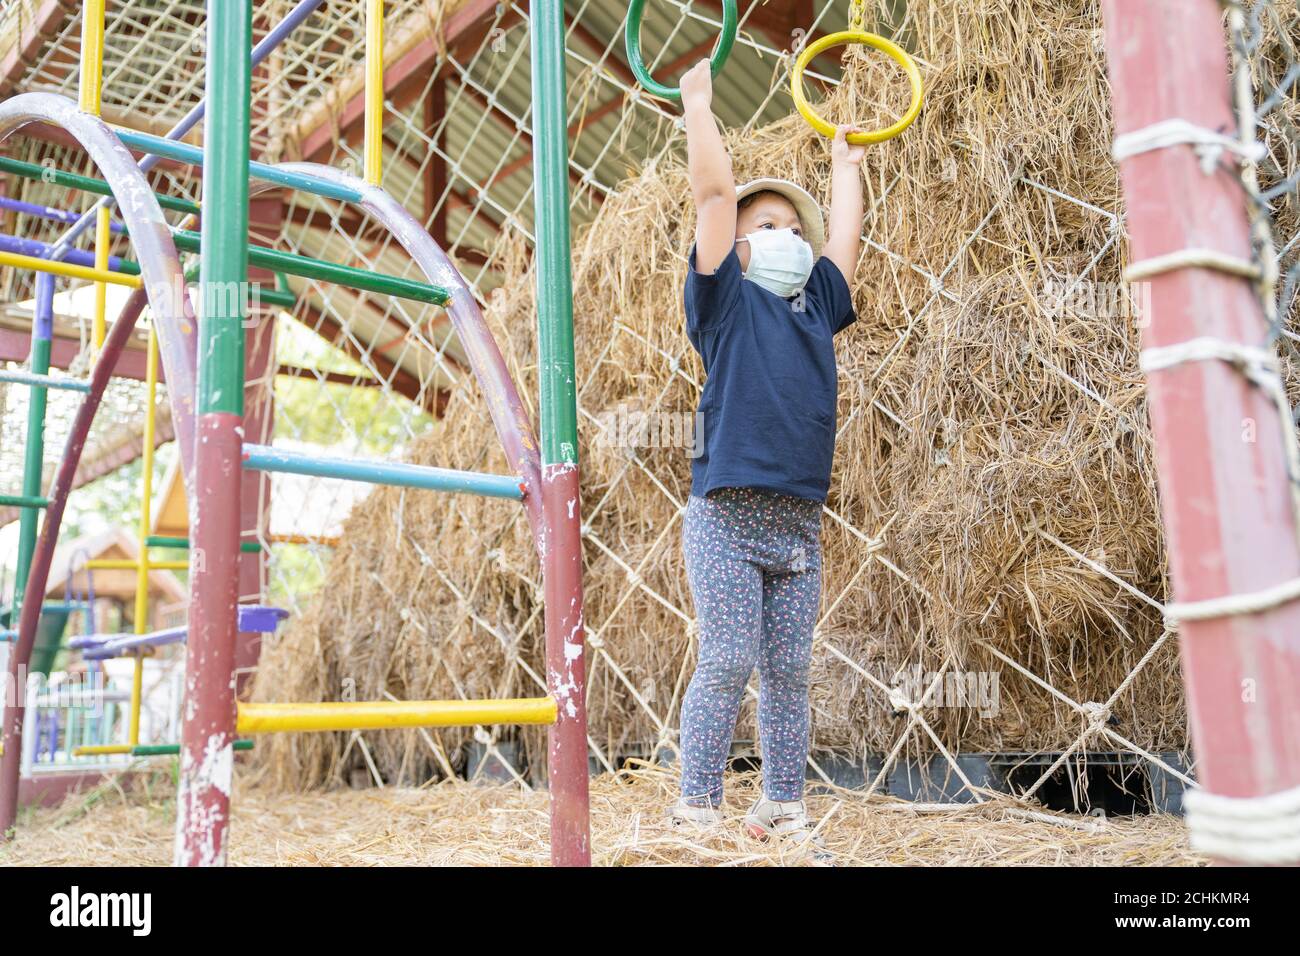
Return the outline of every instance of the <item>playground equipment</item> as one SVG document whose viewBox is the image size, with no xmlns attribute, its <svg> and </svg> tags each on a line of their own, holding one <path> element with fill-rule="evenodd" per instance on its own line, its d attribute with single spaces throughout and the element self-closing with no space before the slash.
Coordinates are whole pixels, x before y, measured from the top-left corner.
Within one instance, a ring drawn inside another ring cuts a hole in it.
<svg viewBox="0 0 1300 956">
<path fill-rule="evenodd" d="M 176 861 L 189 865 L 224 863 L 236 726 L 286 730 L 492 722 L 534 722 L 551 724 L 552 859 L 560 865 L 589 862 L 576 425 L 569 256 L 562 5 L 556 0 L 533 4 L 531 22 L 536 138 L 535 165 L 541 380 L 541 446 L 465 281 L 428 235 L 380 186 L 383 92 L 381 1 L 368 2 L 365 180 L 310 162 L 264 165 L 249 160 L 250 71 L 320 0 L 305 0 L 251 53 L 251 3 L 209 2 L 207 25 L 207 102 L 203 150 L 174 142 L 205 113 L 200 105 L 166 138 L 110 127 L 97 120 L 105 4 L 88 2 L 83 17 L 80 104 L 52 94 L 28 93 L 0 104 L 0 140 L 33 119 L 53 123 L 70 133 L 96 161 L 138 254 L 139 275 L 111 271 L 106 252 L 112 226 L 106 202 L 96 205 L 97 249 L 93 267 L 58 261 L 64 249 L 39 250 L 50 258 L 0 252 L 0 263 L 45 272 L 28 385 L 34 394 L 28 456 L 38 464 L 17 503 L 24 507 L 24 534 L 35 531 L 35 508 L 46 510 L 40 536 L 19 558 L 28 570 L 10 673 L 18 673 L 30 653 L 41 593 L 80 450 L 114 364 L 147 301 L 153 315 L 150 368 L 163 359 L 191 508 L 192 554 L 203 554 L 203 565 L 192 574 Z M 548 697 L 529 700 L 389 702 L 275 705 L 273 712 L 235 703 L 234 652 L 238 629 L 239 482 L 229 480 L 243 468 L 338 474 L 354 479 L 522 499 L 545 578 Z M 506 476 L 388 467 L 379 463 L 306 460 L 243 444 L 244 343 L 241 304 L 208 296 L 196 324 L 188 299 L 167 294 L 183 284 L 177 248 L 199 251 L 202 289 L 244 287 L 249 263 L 269 263 L 376 292 L 444 305 L 489 403 L 491 417 L 515 474 Z M 248 246 L 250 179 L 356 205 L 392 232 L 433 284 L 412 283 Z M 50 494 L 40 498 L 39 440 L 48 367 L 48 311 L 54 274 L 129 285 L 136 291 L 105 334 L 102 301 L 96 311 L 97 359 Z M 200 237 L 166 225 L 161 206 L 141 173 L 161 157 L 202 167 L 204 207 Z M 8 830 L 14 818 L 24 707 L 6 708 L 0 830 Z M 126 652 L 179 636 L 175 631 L 101 642 L 97 653 Z M 137 169 L 126 147 L 150 153 Z M 147 486 L 140 540 L 147 538 Z M 88 225 L 89 212 L 73 226 L 70 236 Z"/>
<path fill-rule="evenodd" d="M 884 51 L 906 72 L 911 89 L 910 103 L 903 115 L 894 123 L 880 130 L 852 133 L 847 136 L 848 142 L 859 145 L 883 142 L 900 134 L 916 119 L 922 107 L 924 95 L 923 81 L 915 61 L 899 46 L 887 38 L 868 32 L 864 28 L 864 12 L 865 0 L 851 0 L 848 29 L 822 37 L 807 45 L 799 54 L 792 72 L 790 83 L 791 94 L 798 111 L 811 126 L 824 136 L 834 137 L 836 129 L 816 112 L 806 98 L 803 82 L 805 70 L 814 58 L 829 48 L 846 44 L 862 44 Z"/>
<path fill-rule="evenodd" d="M 1034 348 L 1031 336 L 1019 370 L 1033 395 L 1051 395 L 1067 413 L 1059 417 L 1083 424 L 1102 439 L 1113 438 L 1117 447 L 1105 448 L 1102 440 L 1079 448 L 1077 431 L 1048 427 L 1008 432 L 1055 449 L 1057 442 L 1093 462 L 1115 462 L 1135 469 L 1117 491 L 1089 467 L 1074 482 L 1101 507 L 1100 513 L 1069 514 L 1068 494 L 1046 498 L 1063 507 L 1054 514 L 1029 516 L 1015 504 L 992 503 L 997 524 L 1011 536 L 1007 551 L 942 541 L 942 529 L 924 539 L 939 550 L 926 562 L 916 542 L 926 523 L 905 512 L 897 520 L 862 502 L 857 485 L 827 507 L 834 566 L 829 568 L 816 648 L 818 665 L 833 684 L 856 687 L 862 698 L 896 699 L 896 690 L 873 665 L 875 649 L 854 636 L 863 630 L 862 604 L 880 599 L 884 589 L 906 619 L 940 620 L 954 610 L 954 596 L 936 563 L 974 567 L 971 554 L 1012 569 L 992 594 L 980 584 L 955 596 L 976 605 L 975 621 L 964 617 L 929 647 L 955 635 L 959 653 L 936 652 L 925 662 L 1000 673 L 1008 711 L 1047 713 L 1028 718 L 1029 729 L 1049 751 L 1036 768 L 1024 766 L 1018 796 L 1032 802 L 1093 751 L 1110 750 L 1149 772 L 1190 787 L 1188 764 L 1171 759 L 1184 744 L 1176 655 L 1178 626 L 1164 621 L 1163 543 L 1153 542 L 1154 502 L 1145 496 L 1154 476 L 1143 415 L 1136 407 L 1136 337 L 1096 317 L 1074 325 L 1086 344 L 1056 342 L 1047 320 L 1030 325 L 1050 347 Z M 947 421 L 932 419 L 911 395 L 933 395 L 937 369 L 929 329 L 959 326 L 961 317 L 982 308 L 982 287 L 974 278 L 1007 278 L 1026 247 L 1043 251 L 1042 268 L 1084 284 L 1119 282 L 1124 231 L 1106 158 L 1107 125 L 1094 106 L 1104 102 L 1090 25 L 1072 15 L 1069 35 L 1030 34 L 1022 47 L 1006 23 L 986 18 L 978 43 L 971 44 L 967 15 L 984 15 L 980 3 L 933 4 L 931 16 L 894 20 L 889 36 L 909 36 L 908 45 L 935 59 L 934 84 L 945 86 L 945 96 L 932 95 L 928 108 L 942 108 L 945 116 L 904 138 L 907 146 L 881 152 L 879 204 L 866 227 L 867 249 L 857 278 L 882 296 L 890 313 L 908 317 L 875 351 L 890 360 L 849 372 L 861 386 L 846 393 L 845 444 L 855 449 L 854 432 L 864 427 L 887 441 L 895 460 L 913 453 L 927 476 L 939 457 L 944 475 L 970 475 L 956 455 L 947 463 L 930 438 L 947 433 Z M 591 701 L 598 720 L 586 746 L 599 766 L 615 769 L 631 743 L 671 741 L 679 660 L 649 659 L 636 642 L 679 650 L 690 646 L 690 607 L 673 588 L 677 578 L 671 549 L 681 472 L 667 456 L 624 456 L 594 448 L 582 464 L 609 503 L 587 504 L 583 515 L 589 574 L 600 582 L 583 625 L 591 637 L 587 665 L 595 674 Z M 532 226 L 518 204 L 533 201 L 525 177 L 533 161 L 528 100 L 508 85 L 515 54 L 527 68 L 527 47 L 508 31 L 520 21 L 517 6 L 503 5 L 504 13 L 488 12 L 479 22 L 478 38 L 436 65 L 446 65 L 441 78 L 415 83 L 411 94 L 389 96 L 389 154 L 430 176 L 432 201 L 424 211 L 424 223 L 438 223 L 441 209 L 452 208 L 451 234 L 429 227 L 443 250 L 454 250 L 458 237 L 470 236 L 459 248 L 482 253 L 476 262 L 456 253 L 460 268 L 468 278 L 482 263 L 506 259 L 483 238 L 494 233 L 474 225 L 462 228 L 456 219 L 471 208 L 506 222 L 525 221 L 524 230 L 505 229 L 533 244 Z M 345 561 L 330 564 L 329 584 L 339 584 L 342 564 L 357 569 L 358 597 L 333 602 L 315 592 L 280 602 L 295 610 L 322 609 L 321 644 L 345 669 L 364 659 L 364 623 L 353 626 L 352 609 L 383 633 L 408 640 L 408 656 L 397 647 L 392 654 L 402 668 L 420 660 L 430 641 L 417 641 L 419 625 L 456 650 L 479 638 L 524 636 L 520 652 L 499 655 L 522 677 L 504 692 L 465 694 L 513 699 L 532 694 L 514 689 L 535 680 L 544 690 L 546 678 L 533 664 L 529 620 L 493 616 L 501 593 L 529 598 L 540 585 L 536 575 L 510 561 L 512 546 L 499 561 L 504 574 L 487 565 L 482 577 L 488 597 L 466 585 L 479 580 L 435 561 L 425 562 L 420 546 L 449 539 L 476 563 L 496 543 L 471 540 L 460 524 L 455 534 L 434 540 L 442 512 L 422 506 L 430 496 L 397 490 L 377 496 L 393 506 L 389 523 L 354 524 L 396 544 L 370 549 L 347 533 L 339 544 Z M 636 81 L 618 55 L 622 50 L 599 9 L 570 7 L 570 82 L 581 105 L 570 119 L 577 214 L 587 214 L 599 201 L 613 199 L 624 219 L 639 228 L 656 220 L 626 215 L 632 199 L 643 206 L 662 182 L 650 173 L 633 181 L 637 197 L 623 191 L 620 178 L 636 159 L 659 154 L 646 131 L 657 126 L 669 135 L 671 117 L 658 96 L 635 95 Z M 591 425 L 627 392 L 618 375 L 630 370 L 645 387 L 646 407 L 652 411 L 672 411 L 689 402 L 701 380 L 687 344 L 662 333 L 663 303 L 679 293 L 656 276 L 603 332 L 579 381 L 581 419 Z M 718 84 L 728 125 L 760 129 L 788 114 L 785 80 L 795 57 L 781 55 L 796 25 L 811 36 L 845 5 L 818 2 L 809 13 L 777 17 L 801 5 L 740 3 L 745 29 Z M 403 386 L 420 401 L 443 389 L 448 378 L 428 372 L 444 357 L 458 379 L 448 390 L 453 411 L 439 431 L 460 435 L 479 425 L 459 412 L 479 397 L 473 378 L 452 348 L 441 354 L 432 327 L 403 323 L 407 300 L 369 297 L 384 313 L 375 324 L 383 333 L 359 340 L 355 355 L 364 372 L 346 378 L 366 383 L 348 393 L 371 394 Z M 986 781 L 971 770 L 972 732 L 953 728 L 956 721 L 925 704 L 920 690 L 905 695 L 906 717 L 869 724 L 869 747 L 885 759 L 871 768 L 873 789 L 891 789 L 913 746 L 930 749 L 939 774 L 951 773 L 954 789 L 972 793 Z M 1014 113 L 1026 154 L 1053 158 L 1046 166 L 1014 171 L 966 162 L 969 155 L 993 155 L 1006 132 L 983 90 L 969 97 L 949 96 L 955 72 L 947 67 L 959 61 L 1004 81 L 1013 79 L 1034 103 L 1033 108 Z M 314 228 L 301 217 L 272 226 L 274 241 L 258 239 L 263 244 L 337 262 L 363 262 L 378 272 L 401 274 L 391 261 L 367 254 L 375 238 L 360 216 L 331 215 L 336 202 L 312 203 L 316 223 L 325 220 L 333 244 L 301 242 Z M 717 42 L 719 3 L 656 0 L 655 12 L 670 11 L 645 27 L 655 33 L 654 48 L 668 51 L 657 71 L 663 76 L 708 54 Z M 416 754 L 417 775 L 435 761 L 422 733 L 343 735 L 331 758 L 343 752 L 358 766 L 362 747 L 369 745 L 386 781 L 407 755 Z M 301 154 L 315 160 L 347 161 L 363 118 L 345 89 L 327 123 L 300 142 L 324 144 Z M 1060 70 L 1043 77 L 1018 77 L 1001 66 L 1015 54 L 1042 43 L 1063 57 L 1056 63 L 1085 63 L 1081 95 L 1059 88 Z M 617 289 L 599 276 L 641 275 L 617 255 L 590 260 L 584 251 L 584 274 L 597 278 L 576 291 L 583 315 L 603 315 Z M 309 314 L 301 301 L 295 319 L 320 332 L 327 342 L 351 343 L 335 331 L 340 316 L 349 322 L 365 320 L 357 297 L 338 292 L 318 297 L 322 315 Z M 1048 605 L 1069 610 L 1041 626 L 1006 609 L 1018 595 L 1013 576 L 1035 583 L 1036 597 L 1055 593 Z M 950 376 L 986 387 L 998 419 L 1034 418 L 1034 409 L 999 391 L 1002 384 L 971 365 Z M 952 189 L 935 191 L 931 179 L 918 180 L 908 167 L 915 136 L 926 154 L 952 159 Z M 373 699 L 387 690 L 408 698 L 456 696 L 450 667 L 431 690 L 401 688 L 395 671 L 383 672 L 363 693 Z M 499 513 L 522 526 L 527 513 L 495 500 L 458 497 L 438 500 L 452 516 L 462 507 L 478 516 Z M 405 385 L 387 358 L 430 342 L 428 364 Z M 940 127 L 970 129 L 974 147 L 947 156 L 933 138 Z M 281 560 L 296 549 L 267 549 L 270 579 L 287 580 L 302 566 Z M 1073 660 L 1090 660 L 1086 683 L 1063 674 L 1054 651 L 1063 647 Z M 1290 149 L 1277 110 L 1260 124 L 1268 131 L 1255 137 Z M 316 369 L 314 395 L 324 404 L 335 389 L 327 375 L 337 376 L 338 364 Z M 847 738 L 865 726 L 832 714 L 814 724 Z M 328 457 L 386 458 L 387 450 L 358 443 L 344 451 L 342 442 Z M 401 450 L 420 462 L 445 464 L 434 441 Z M 971 349 L 1001 356 L 1002 343 L 969 328 Z M 808 82 L 830 87 L 840 78 L 834 66 L 818 76 L 817 64 L 831 61 L 827 55 L 806 70 Z M 294 485 L 327 497 L 345 483 L 321 478 Z M 461 611 L 464 623 L 453 628 L 437 617 L 439 599 L 452 591 L 448 616 Z M 287 432 L 304 444 L 316 441 L 296 422 L 276 435 L 277 451 Z M 737 88 L 770 75 L 775 65 L 777 79 L 751 97 Z M 1067 93 L 1061 105 L 1087 118 L 1086 124 L 1054 111 L 1052 94 Z M 31 139 L 23 142 L 24 158 L 38 160 L 49 147 Z M 408 208 L 412 202 L 390 170 L 384 182 Z M 927 389 L 913 388 L 917 362 L 930 367 Z M 900 228 L 899 220 L 917 221 L 929 213 L 935 220 L 931 229 Z M 949 519 L 960 534 L 978 537 L 979 525 Z M 967 727 L 1002 731 L 1007 722 L 962 721 Z M 1023 476 L 1009 457 L 994 457 L 989 464 Z M 53 189 L 40 188 L 27 195 L 58 206 Z M 404 604 L 402 589 L 417 583 L 425 596 Z M 180 172 L 158 192 L 177 191 L 188 186 Z M 980 614 L 1011 632 L 1006 640 L 983 625 Z M 312 67 L 327 73 L 337 61 L 322 53 Z M 1160 374 L 1171 377 L 1210 367 L 1205 362 Z M 401 441 L 414 441 L 413 419 L 403 419 Z M 312 670 L 313 662 L 301 668 L 313 677 L 334 677 L 324 666 Z M 833 775 L 835 771 L 818 757 L 810 763 L 815 772 Z M 49 54 L 67 61 L 72 44 L 64 42 Z M 749 148 L 743 155 L 746 164 L 761 164 L 765 158 Z M 1115 542 L 1125 534 L 1141 540 L 1131 550 Z M 454 461 L 459 468 L 475 469 L 473 453 Z M 383 573 L 395 565 L 406 579 L 397 584 Z M 978 410 L 966 408 L 952 418 L 980 420 Z M 583 41 L 583 25 L 597 33 L 597 46 Z M 615 237 L 597 234 L 589 241 L 599 249 Z M 864 339 L 873 333 L 867 322 L 851 333 Z M 911 645 L 895 635 L 884 638 L 888 646 Z M 1061 580 L 1082 581 L 1084 588 L 1060 587 Z M 1170 735 L 1150 731 L 1166 719 Z M 194 528 L 169 532 L 188 541 Z M 270 444 L 249 432 L 245 444 Z M 520 314 L 511 327 L 522 327 L 532 316 Z M 1077 262 L 1080 247 L 1089 252 L 1085 266 Z M 987 734 L 973 749 L 990 750 Z M 1079 156 L 1094 173 L 1080 174 Z M 901 494 L 902 510 L 917 497 Z M 433 731 L 427 736 L 440 745 L 445 736 Z M 282 489 L 297 475 L 275 479 Z M 308 690 L 284 698 L 312 699 Z M 1183 146 L 1164 153 L 1183 159 Z M 337 5 L 350 15 L 361 5 Z M 296 530 L 325 533 L 323 525 Z M 424 526 L 413 530 L 413 519 L 424 517 Z M 1295 233 L 1288 224 L 1281 246 Z M 1262 275 L 1267 254 L 1256 257 Z M 122 56 L 129 58 L 132 47 L 124 41 Z M 1277 77 L 1288 73 L 1284 55 Z M 479 291 L 492 291 L 490 275 Z M 499 48 L 490 34 L 504 33 Z M 530 741 L 538 735 L 532 730 L 519 738 Z M 527 608 L 540 617 L 540 602 Z M 528 352 L 524 363 L 531 368 L 535 357 Z M 515 357 L 527 353 L 516 341 Z M 493 468 L 509 477 L 512 467 Z M 293 636 L 311 631 L 306 622 Z M 670 32 L 685 25 L 675 42 Z M 815 162 L 816 149 L 802 156 Z M 264 545 L 274 536 L 258 533 Z M 258 741 L 282 747 L 287 741 Z M 359 22 L 347 27 L 359 36 Z M 357 60 L 355 48 L 343 55 Z M 454 741 L 469 735 L 447 734 Z"/>
<path fill-rule="evenodd" d="M 629 65 L 639 83 L 647 92 L 665 99 L 681 101 L 681 88 L 665 86 L 654 79 L 645 63 L 641 48 L 641 24 L 646 0 L 633 0 L 629 3 L 625 32 L 625 45 Z M 710 73 L 716 78 L 727 61 L 736 38 L 739 26 L 736 0 L 722 0 L 722 27 L 715 47 L 710 57 Z"/>
</svg>

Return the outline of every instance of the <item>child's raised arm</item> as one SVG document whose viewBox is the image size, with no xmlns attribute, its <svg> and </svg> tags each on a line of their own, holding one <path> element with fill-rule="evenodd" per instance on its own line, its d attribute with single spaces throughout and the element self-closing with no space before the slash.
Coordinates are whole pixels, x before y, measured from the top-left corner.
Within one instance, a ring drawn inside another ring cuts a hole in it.
<svg viewBox="0 0 1300 956">
<path fill-rule="evenodd" d="M 711 110 L 712 87 L 709 60 L 702 60 L 682 77 L 680 85 L 685 116 L 689 172 L 697 218 L 696 243 L 696 270 L 703 274 L 713 274 L 734 246 L 737 211 L 735 186 L 731 162 Z"/>
<path fill-rule="evenodd" d="M 858 130 L 850 125 L 839 125 L 832 144 L 832 174 L 829 234 L 822 254 L 833 261 L 851 287 L 860 251 L 861 233 L 864 212 L 859 165 L 865 153 L 865 147 L 850 145 L 845 135 Z"/>
</svg>

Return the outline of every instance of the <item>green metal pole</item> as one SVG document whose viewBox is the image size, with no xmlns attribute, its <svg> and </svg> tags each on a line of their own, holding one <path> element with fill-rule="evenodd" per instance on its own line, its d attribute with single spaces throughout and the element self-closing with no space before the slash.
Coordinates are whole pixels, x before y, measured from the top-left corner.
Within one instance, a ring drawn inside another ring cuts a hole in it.
<svg viewBox="0 0 1300 956">
<path fill-rule="evenodd" d="M 30 403 L 26 432 L 22 497 L 33 503 L 23 507 L 20 516 L 19 541 L 11 617 L 16 626 L 35 548 L 41 507 L 35 504 L 41 499 L 44 450 L 44 430 L 47 406 L 47 388 L 34 385 L 30 390 Z M 29 371 L 37 375 L 49 374 L 52 340 L 54 276 L 40 273 L 36 281 L 36 309 L 31 339 Z"/>
<path fill-rule="evenodd" d="M 235 693 L 242 430 L 244 405 L 244 355 L 243 308 L 248 275 L 249 173 L 252 0 L 207 0 L 207 36 L 205 146 L 198 337 L 197 430 L 193 476 L 191 555 L 201 556 L 190 576 L 189 634 L 174 862 L 188 866 L 224 865 L 226 857 L 236 715 Z"/>
<path fill-rule="evenodd" d="M 545 534 L 542 545 L 548 690 L 557 702 L 557 719 L 548 732 L 548 766 L 551 800 L 551 859 L 556 866 L 590 865 L 590 841 L 581 544 L 568 181 L 565 29 L 562 0 L 537 0 L 530 7 L 534 141 L 534 196 L 539 344 L 542 486 L 540 490 Z"/>
<path fill-rule="evenodd" d="M 563 29 L 555 37 L 547 18 L 561 16 L 562 3 L 555 0 L 539 4 L 533 16 L 533 56 L 535 203 L 537 263 L 542 464 L 577 463 L 577 423 L 574 354 L 565 79 Z"/>
</svg>

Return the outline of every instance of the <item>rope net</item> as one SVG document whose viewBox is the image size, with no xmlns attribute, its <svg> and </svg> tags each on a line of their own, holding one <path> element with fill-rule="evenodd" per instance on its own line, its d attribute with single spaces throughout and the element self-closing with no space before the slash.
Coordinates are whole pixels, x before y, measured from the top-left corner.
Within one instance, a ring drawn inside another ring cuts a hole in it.
<svg viewBox="0 0 1300 956">
<path fill-rule="evenodd" d="M 864 25 L 914 53 L 928 84 L 927 104 L 914 127 L 864 161 L 867 214 L 854 298 L 860 320 L 837 341 L 841 373 L 836 466 L 825 513 L 823 598 L 814 647 L 811 776 L 829 780 L 846 760 L 878 791 L 928 760 L 932 799 L 983 800 L 996 784 L 1030 800 L 1061 780 L 1085 801 L 1088 773 L 1106 754 L 1130 788 L 1145 776 L 1191 783 L 1176 633 L 1164 623 L 1165 566 L 1138 354 L 1142 291 L 1122 288 L 1123 213 L 1113 164 L 1100 14 L 1094 2 L 1005 4 L 882 0 L 864 5 Z M 587 0 L 566 6 L 571 203 L 582 463 L 590 752 L 594 768 L 616 771 L 627 757 L 670 756 L 697 641 L 678 541 L 689 482 L 689 434 L 704 374 L 682 330 L 680 289 L 693 228 L 678 109 L 640 92 L 623 57 L 624 4 Z M 521 511 L 504 502 L 278 475 L 263 478 L 257 518 L 243 530 L 261 542 L 265 592 L 242 595 L 291 609 L 291 623 L 265 642 L 253 694 L 264 701 L 543 695 L 541 579 Z M 525 400 L 536 414 L 528 5 L 389 2 L 384 188 L 422 222 L 470 281 Z M 272 358 L 250 374 L 248 400 L 275 444 L 330 455 L 387 458 L 504 474 L 505 463 L 463 351 L 440 309 L 288 276 L 296 306 L 252 320 L 247 336 Z M 798 49 L 849 22 L 847 0 L 780 5 L 740 0 L 741 34 L 713 95 L 740 180 L 771 174 L 797 180 L 827 202 L 828 149 L 792 112 L 787 82 Z M 254 74 L 254 156 L 361 169 L 360 124 L 353 110 L 363 58 L 362 5 L 331 0 Z M 544 729 L 497 728 L 280 736 L 259 742 L 256 759 L 278 782 L 295 786 L 358 778 L 407 784 L 456 773 L 509 775 L 527 787 L 543 779 Z M 1257 137 L 1269 151 L 1247 193 L 1271 233 L 1280 271 L 1272 290 L 1285 362 L 1293 348 L 1300 232 L 1296 192 L 1300 21 L 1291 5 L 1243 3 L 1244 25 L 1230 36 L 1250 74 Z M 106 39 L 105 115 L 137 128 L 169 127 L 202 95 L 201 2 L 114 2 Z M 397 243 L 356 211 L 293 194 L 281 210 L 252 216 L 267 245 L 379 272 L 422 279 Z M 883 127 L 907 105 L 907 85 L 886 59 L 852 48 L 819 55 L 807 71 L 807 90 L 827 119 Z M 653 73 L 669 83 L 709 51 L 720 25 L 719 3 L 652 0 L 641 33 Z M 73 16 L 44 47 L 18 86 L 75 94 L 78 23 Z M 11 139 L 9 154 L 74 169 L 80 153 L 46 141 Z M 24 200 L 82 210 L 89 201 L 49 183 L 7 182 Z M 737 726 L 736 754 L 757 754 L 754 676 Z M 197 198 L 194 173 L 163 163 L 152 179 L 159 190 Z M 4 230 L 51 241 L 61 225 L 21 217 Z M 1001 754 L 998 781 L 977 774 L 965 754 Z M 256 7 L 259 36 L 293 5 L 275 0 Z M 30 298 L 29 278 L 4 270 L 5 302 Z"/>
</svg>

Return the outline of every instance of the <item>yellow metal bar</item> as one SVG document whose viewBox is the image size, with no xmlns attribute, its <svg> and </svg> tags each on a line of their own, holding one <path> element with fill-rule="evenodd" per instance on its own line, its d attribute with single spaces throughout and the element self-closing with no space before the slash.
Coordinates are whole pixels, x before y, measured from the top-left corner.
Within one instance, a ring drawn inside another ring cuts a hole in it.
<svg viewBox="0 0 1300 956">
<path fill-rule="evenodd" d="M 273 544 L 290 544 L 309 545 L 314 544 L 332 547 L 336 547 L 341 539 L 337 536 L 308 535 L 285 533 L 274 533 L 269 536 L 269 542 Z"/>
<path fill-rule="evenodd" d="M 97 213 L 95 248 L 95 268 L 103 273 L 109 272 L 109 251 L 111 239 L 110 222 L 110 212 L 108 206 L 100 206 Z M 93 343 L 96 350 L 102 347 L 106 332 L 107 283 L 97 280 L 96 285 L 95 308 L 92 323 Z"/>
<path fill-rule="evenodd" d="M 81 40 L 79 86 L 79 108 L 85 112 L 99 115 L 101 110 L 101 92 L 104 46 L 105 20 L 105 0 L 86 0 L 83 4 L 83 18 Z"/>
<path fill-rule="evenodd" d="M 83 5 L 83 17 L 81 41 L 79 83 L 79 108 L 85 112 L 98 116 L 101 111 L 105 24 L 105 0 L 87 0 Z M 95 268 L 102 275 L 108 272 L 109 245 L 111 240 L 109 207 L 101 206 L 97 213 L 95 240 Z M 92 344 L 95 351 L 101 347 L 105 337 L 107 287 L 106 280 L 99 278 L 95 282 L 95 305 L 92 321 Z"/>
<path fill-rule="evenodd" d="M 135 615 L 135 634 L 142 634 L 147 632 L 148 590 L 148 573 L 150 566 L 147 543 L 150 531 L 152 483 L 154 463 L 155 418 L 158 375 L 158 342 L 155 330 L 150 326 L 147 347 L 146 402 L 143 443 L 143 459 L 141 493 L 141 506 L 137 532 L 137 543 L 139 551 L 134 611 Z"/>
<path fill-rule="evenodd" d="M 85 566 L 94 570 L 137 570 L 139 563 L 134 559 L 94 559 L 87 562 Z M 147 570 L 188 570 L 190 564 L 185 560 L 168 560 L 166 561 L 147 561 Z"/>
<path fill-rule="evenodd" d="M 101 281 L 137 289 L 142 287 L 142 277 L 138 275 L 130 275 L 100 270 L 90 267 L 7 252 L 0 252 L 0 265 L 21 269 L 28 269 L 66 277 L 91 281 Z"/>
<path fill-rule="evenodd" d="M 85 745 L 74 748 L 72 756 L 91 756 L 121 754 L 129 754 L 133 748 L 131 744 L 121 744 L 117 745 Z"/>
<path fill-rule="evenodd" d="M 384 5 L 383 0 L 367 0 L 366 15 L 366 67 L 365 112 L 364 177 L 369 184 L 380 185 L 382 172 L 382 141 L 384 100 L 383 79 L 383 27 Z"/>
<path fill-rule="evenodd" d="M 139 743 L 140 720 L 142 701 L 143 667 L 144 655 L 138 650 L 135 656 L 133 674 L 133 680 L 130 706 L 129 743 L 133 746 Z"/>
<path fill-rule="evenodd" d="M 524 699 L 339 702 L 273 703 L 238 703 L 237 733 L 256 733 L 365 730 L 441 726 L 468 726 L 490 724 L 550 724 L 556 721 L 557 707 L 554 697 Z"/>
<path fill-rule="evenodd" d="M 158 342 L 155 329 L 150 326 L 147 347 L 146 400 L 144 431 L 140 513 L 137 530 L 138 557 L 134 611 L 135 634 L 142 635 L 148 631 L 148 577 L 150 568 L 147 541 L 150 532 L 157 386 L 158 378 Z M 134 662 L 129 741 L 133 746 L 139 743 L 144 655 L 137 651 Z"/>
</svg>

